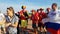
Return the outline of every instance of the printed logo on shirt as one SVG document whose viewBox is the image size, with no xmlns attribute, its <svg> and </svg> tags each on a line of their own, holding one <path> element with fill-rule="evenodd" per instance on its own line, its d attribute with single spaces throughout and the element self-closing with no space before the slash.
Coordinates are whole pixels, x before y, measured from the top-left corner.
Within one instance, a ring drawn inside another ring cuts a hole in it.
<svg viewBox="0 0 60 34">
<path fill-rule="evenodd" d="M 55 13 L 51 13 L 52 16 L 55 16 L 57 14 Z"/>
</svg>

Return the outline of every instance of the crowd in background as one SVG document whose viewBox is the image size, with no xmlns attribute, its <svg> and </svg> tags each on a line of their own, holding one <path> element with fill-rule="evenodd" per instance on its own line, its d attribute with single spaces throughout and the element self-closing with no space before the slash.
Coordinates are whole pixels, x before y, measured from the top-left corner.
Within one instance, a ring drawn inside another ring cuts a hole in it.
<svg viewBox="0 0 60 34">
<path fill-rule="evenodd" d="M 28 19 L 32 20 L 32 27 L 34 31 L 35 34 L 38 34 L 38 31 L 43 32 L 47 32 L 46 26 L 45 25 L 45 21 L 46 23 L 49 19 L 49 14 L 51 10 L 55 11 L 57 8 L 57 4 L 55 3 L 53 3 L 50 9 L 49 7 L 47 8 L 46 9 L 46 13 L 43 8 L 40 8 L 36 10 L 32 9 L 34 10 L 31 10 L 31 14 L 29 15 L 28 11 L 26 10 L 26 6 L 22 6 L 21 8 L 23 9 L 19 11 L 20 12 L 15 13 L 13 7 L 8 7 L 7 10 L 7 14 L 6 15 L 1 13 L 0 12 L 0 34 L 2 34 L 1 32 L 3 32 L 3 34 L 17 34 L 22 34 L 23 31 L 27 30 L 28 20 Z M 19 31 L 21 30 L 22 32 Z M 23 33 L 26 34 L 28 33 Z M 20 29 L 20 28 L 21 28 L 22 29 Z"/>
</svg>

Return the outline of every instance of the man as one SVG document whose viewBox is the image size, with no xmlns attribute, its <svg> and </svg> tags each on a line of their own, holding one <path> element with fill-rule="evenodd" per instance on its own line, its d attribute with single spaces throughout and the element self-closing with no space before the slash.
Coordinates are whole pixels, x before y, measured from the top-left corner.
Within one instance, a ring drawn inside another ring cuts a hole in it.
<svg viewBox="0 0 60 34">
<path fill-rule="evenodd" d="M 51 9 L 49 8 L 46 9 L 47 13 L 48 15 Z"/>
<path fill-rule="evenodd" d="M 52 28 L 50 29 L 51 34 L 57 34 L 57 32 L 56 31 L 58 31 L 60 29 L 60 11 L 57 10 L 57 4 L 55 3 L 52 4 L 52 8 L 49 14 L 48 15 L 49 18 L 48 19 L 50 20 L 45 24 L 47 28 Z M 53 29 L 51 30 L 51 29 Z M 55 30 L 57 30 L 55 31 Z M 59 34 L 60 34 L 60 33 Z"/>
<path fill-rule="evenodd" d="M 4 13 L 3 15 L 0 11 L 0 34 L 3 34 L 1 33 L 3 28 L 3 33 L 6 34 L 5 25 L 5 20 L 6 22 L 5 18 Z"/>
<path fill-rule="evenodd" d="M 41 32 L 44 32 L 44 23 L 42 21 L 45 17 L 46 19 L 46 14 L 43 10 L 45 9 L 41 8 L 36 11 L 40 14 L 39 15 L 38 26 Z"/>
<path fill-rule="evenodd" d="M 19 12 L 21 23 L 21 27 L 23 32 L 26 28 L 27 30 L 28 18 L 28 14 L 26 8 L 26 6 L 22 6 L 21 8 L 23 9 Z"/>
<path fill-rule="evenodd" d="M 19 19 L 17 29 L 17 34 L 20 34 L 20 28 L 19 28 L 21 24 L 20 15 L 19 12 L 15 13 L 15 14 Z"/>
<path fill-rule="evenodd" d="M 38 18 L 38 13 L 34 10 L 30 11 L 32 12 L 31 21 L 32 19 L 32 26 L 35 34 L 37 34 L 37 27 L 39 16 Z"/>
<path fill-rule="evenodd" d="M 8 29 L 9 34 L 17 34 L 17 29 L 18 21 L 18 17 L 15 15 L 14 10 L 12 7 L 8 7 L 10 8 L 7 8 L 7 12 L 6 19 L 6 27 L 8 27 L 8 28 L 7 31 Z"/>
</svg>

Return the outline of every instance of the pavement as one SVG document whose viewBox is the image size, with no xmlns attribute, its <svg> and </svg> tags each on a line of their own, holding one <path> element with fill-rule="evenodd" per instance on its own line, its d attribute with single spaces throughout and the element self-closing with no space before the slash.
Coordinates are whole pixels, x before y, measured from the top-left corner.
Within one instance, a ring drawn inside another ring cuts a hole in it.
<svg viewBox="0 0 60 34">
<path fill-rule="evenodd" d="M 19 28 L 20 33 L 19 31 L 19 34 L 35 34 L 33 29 L 32 26 L 32 20 L 28 20 L 28 25 L 26 30 L 24 31 L 23 32 L 21 28 Z M 38 34 L 49 34 L 51 33 L 47 31 L 46 33 L 44 32 L 42 32 L 38 31 Z"/>
<path fill-rule="evenodd" d="M 32 20 L 28 20 L 28 23 L 27 30 L 23 31 L 25 32 L 20 32 L 20 34 L 35 34 L 33 31 L 32 24 Z M 49 34 L 51 33 L 47 31 L 46 33 L 44 32 L 42 32 L 38 31 L 38 34 Z"/>
</svg>

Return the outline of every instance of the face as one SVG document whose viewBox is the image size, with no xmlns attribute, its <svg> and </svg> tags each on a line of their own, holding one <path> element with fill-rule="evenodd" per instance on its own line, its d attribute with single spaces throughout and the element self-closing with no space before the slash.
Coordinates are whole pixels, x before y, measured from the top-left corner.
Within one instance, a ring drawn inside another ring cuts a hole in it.
<svg viewBox="0 0 60 34">
<path fill-rule="evenodd" d="M 23 6 L 23 9 L 26 9 L 26 6 Z"/>
<path fill-rule="evenodd" d="M 36 12 L 31 12 L 34 14 Z"/>
<path fill-rule="evenodd" d="M 32 13 L 33 14 L 35 14 L 34 10 Z"/>
<path fill-rule="evenodd" d="M 50 12 L 50 9 L 47 9 L 48 12 Z"/>
<path fill-rule="evenodd" d="M 40 13 L 40 11 L 37 12 Z"/>
<path fill-rule="evenodd" d="M 52 8 L 54 10 L 58 9 L 57 8 L 57 6 L 53 5 Z"/>
<path fill-rule="evenodd" d="M 13 16 L 13 11 L 8 9 L 7 10 L 7 15 L 11 17 Z"/>
</svg>

